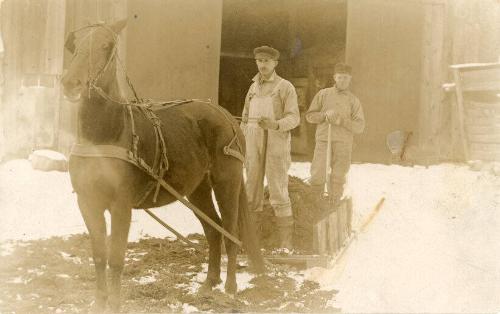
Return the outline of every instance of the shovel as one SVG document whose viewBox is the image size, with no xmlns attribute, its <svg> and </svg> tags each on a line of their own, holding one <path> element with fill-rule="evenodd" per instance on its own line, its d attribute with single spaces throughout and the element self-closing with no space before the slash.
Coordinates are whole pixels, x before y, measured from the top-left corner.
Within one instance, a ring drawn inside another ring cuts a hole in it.
<svg viewBox="0 0 500 314">
<path fill-rule="evenodd" d="M 399 162 L 404 161 L 405 157 L 405 153 L 406 147 L 411 136 L 412 132 L 398 130 L 390 133 L 386 136 L 386 143 L 388 148 L 392 155 L 392 160 L 396 160 Z"/>
</svg>

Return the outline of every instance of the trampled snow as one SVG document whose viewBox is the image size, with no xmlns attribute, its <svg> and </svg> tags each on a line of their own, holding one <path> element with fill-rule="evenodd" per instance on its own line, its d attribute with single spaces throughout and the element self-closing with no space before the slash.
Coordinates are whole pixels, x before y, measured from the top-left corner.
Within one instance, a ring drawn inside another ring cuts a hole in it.
<svg viewBox="0 0 500 314">
<path fill-rule="evenodd" d="M 404 167 L 396 165 L 353 164 L 349 176 L 348 193 L 352 196 L 354 209 L 353 228 L 358 231 L 372 213 L 377 203 L 384 198 L 381 209 L 362 232 L 358 232 L 356 238 L 332 269 L 315 268 L 303 272 L 305 279 L 318 281 L 323 288 L 340 290 L 335 301 L 345 312 L 497 312 L 500 308 L 500 178 L 489 171 L 471 171 L 467 165 L 445 164 L 427 167 Z M 45 172 L 33 170 L 28 160 L 14 160 L 0 164 L 0 254 L 9 254 L 13 240 L 28 240 L 86 232 L 67 172 Z M 177 202 L 170 205 L 155 209 L 154 212 L 182 234 L 202 233 L 201 225 L 189 209 Z M 144 212 L 136 210 L 133 214 L 129 241 L 135 241 L 147 235 L 158 237 L 173 236 Z M 309 163 L 293 163 L 289 174 L 305 179 L 309 176 Z M 249 276 L 243 276 L 240 288 L 248 284 Z"/>
</svg>

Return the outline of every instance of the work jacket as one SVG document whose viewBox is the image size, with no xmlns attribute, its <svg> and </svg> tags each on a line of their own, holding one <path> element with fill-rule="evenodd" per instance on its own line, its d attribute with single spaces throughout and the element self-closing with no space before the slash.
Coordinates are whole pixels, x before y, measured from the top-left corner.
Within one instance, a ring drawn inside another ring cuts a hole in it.
<svg viewBox="0 0 500 314">
<path fill-rule="evenodd" d="M 351 92 L 347 90 L 340 91 L 335 87 L 321 89 L 315 96 L 306 114 L 306 119 L 309 123 L 318 124 L 316 131 L 316 141 L 327 141 L 328 133 L 328 124 L 325 113 L 329 110 L 334 110 L 340 115 L 341 121 L 339 125 L 332 124 L 332 141 L 339 141 L 352 143 L 353 139 L 353 134 L 359 134 L 363 132 L 365 125 L 364 113 L 359 99 Z"/>
</svg>

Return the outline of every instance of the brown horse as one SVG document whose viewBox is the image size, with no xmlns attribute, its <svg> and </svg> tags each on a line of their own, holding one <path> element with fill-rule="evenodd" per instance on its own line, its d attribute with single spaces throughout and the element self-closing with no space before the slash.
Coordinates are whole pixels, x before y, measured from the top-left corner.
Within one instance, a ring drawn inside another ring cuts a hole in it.
<svg viewBox="0 0 500 314">
<path fill-rule="evenodd" d="M 112 25 L 94 24 L 78 31 L 82 36 L 69 35 L 66 47 L 73 51 L 73 58 L 67 72 L 62 79 L 65 95 L 74 101 L 79 100 L 78 144 L 87 150 L 88 155 L 73 153 L 68 164 L 72 183 L 80 209 L 90 235 L 97 280 L 96 309 L 103 310 L 108 302 L 112 310 L 119 310 L 121 280 L 132 209 L 158 207 L 177 200 L 172 194 L 164 190 L 156 191 L 156 181 L 146 172 L 124 159 L 98 154 L 110 147 L 131 152 L 136 145 L 137 155 L 153 168 L 163 168 L 162 178 L 203 212 L 232 235 L 240 234 L 255 272 L 263 272 L 264 268 L 253 225 L 248 219 L 246 194 L 243 184 L 243 166 L 241 160 L 225 153 L 224 148 L 231 142 L 244 147 L 244 137 L 235 120 L 221 107 L 199 101 L 192 101 L 155 111 L 156 117 L 160 119 L 161 129 L 154 129 L 152 121 L 141 110 L 140 105 L 128 101 L 118 83 L 118 76 L 117 49 L 118 35 L 125 26 L 125 22 L 121 21 Z M 220 282 L 221 234 L 200 218 L 209 246 L 209 264 L 207 278 L 202 288 L 210 289 Z M 228 258 L 226 292 L 236 293 L 236 267 L 237 245 L 225 237 L 225 242 Z M 109 210 L 111 217 L 111 233 L 109 253 L 106 248 L 106 227 L 104 215 L 105 210 Z M 162 136 L 167 159 L 157 158 L 160 153 L 158 141 Z M 216 212 L 212 198 L 212 189 L 218 204 L 221 217 Z M 111 272 L 109 292 L 106 276 L 107 264 Z"/>
</svg>

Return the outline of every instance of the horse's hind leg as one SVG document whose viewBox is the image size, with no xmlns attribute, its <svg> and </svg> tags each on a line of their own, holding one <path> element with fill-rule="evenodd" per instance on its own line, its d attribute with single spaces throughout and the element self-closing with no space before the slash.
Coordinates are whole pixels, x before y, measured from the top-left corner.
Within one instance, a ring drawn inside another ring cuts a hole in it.
<svg viewBox="0 0 500 314">
<path fill-rule="evenodd" d="M 108 295 L 106 279 L 107 256 L 106 249 L 106 227 L 104 215 L 104 208 L 92 203 L 91 199 L 78 195 L 78 202 L 81 213 L 89 233 L 96 273 L 96 283 L 97 287 L 96 292 L 95 308 L 98 312 L 104 310 L 106 305 Z"/>
<path fill-rule="evenodd" d="M 234 236 L 237 236 L 239 198 L 241 182 L 241 172 L 237 171 L 231 171 L 231 165 L 242 167 L 240 165 L 228 163 L 224 170 L 212 174 L 212 180 L 214 191 L 221 215 L 224 229 Z M 225 238 L 225 245 L 228 258 L 227 275 L 225 286 L 225 291 L 228 293 L 235 294 L 237 290 L 236 277 L 236 271 L 238 247 L 236 244 L 227 238 Z"/>
<path fill-rule="evenodd" d="M 209 257 L 207 278 L 202 287 L 203 290 L 210 290 L 215 286 L 221 282 L 220 275 L 221 253 L 221 234 L 198 216 L 204 230 L 209 246 Z M 209 217 L 218 224 L 221 225 L 221 221 L 214 207 L 211 192 L 211 187 L 207 177 L 205 177 L 202 182 L 188 198 L 190 202 L 196 206 L 201 210 Z"/>
<path fill-rule="evenodd" d="M 109 298 L 109 304 L 112 310 L 118 312 L 120 305 L 121 277 L 124 266 L 124 261 L 125 253 L 128 241 L 128 236 L 131 220 L 131 215 L 132 209 L 120 204 L 113 204 L 110 209 L 111 215 L 111 242 L 108 262 L 110 267 L 111 275 L 111 284 Z"/>
</svg>

